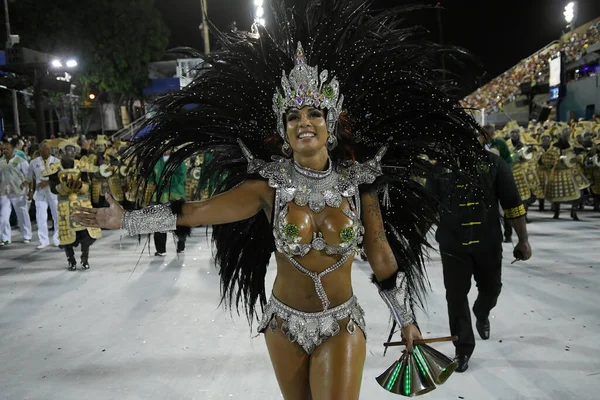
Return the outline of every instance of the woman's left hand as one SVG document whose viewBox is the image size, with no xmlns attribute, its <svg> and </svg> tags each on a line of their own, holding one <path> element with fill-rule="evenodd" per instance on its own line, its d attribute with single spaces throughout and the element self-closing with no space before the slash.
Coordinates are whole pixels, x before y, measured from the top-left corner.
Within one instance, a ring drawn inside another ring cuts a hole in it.
<svg viewBox="0 0 600 400">
<path fill-rule="evenodd" d="M 402 338 L 406 341 L 406 350 L 410 353 L 413 349 L 413 341 L 418 339 L 422 339 L 421 333 L 415 324 L 410 324 L 405 327 L 401 329 L 402 334 Z"/>
</svg>

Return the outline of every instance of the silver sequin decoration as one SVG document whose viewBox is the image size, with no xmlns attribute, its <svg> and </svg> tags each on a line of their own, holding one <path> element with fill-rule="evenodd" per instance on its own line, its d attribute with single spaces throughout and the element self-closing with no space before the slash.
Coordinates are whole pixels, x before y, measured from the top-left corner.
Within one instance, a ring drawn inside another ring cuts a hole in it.
<svg viewBox="0 0 600 400">
<path fill-rule="evenodd" d="M 313 171 L 299 166 L 290 159 L 282 159 L 258 166 L 253 158 L 248 161 L 252 163 L 252 172 L 249 167 L 249 173 L 257 172 L 263 177 L 267 179 L 270 187 L 279 189 L 281 202 L 287 203 L 293 201 L 299 206 L 308 206 L 314 213 L 319 213 L 327 206 L 338 209 L 341 205 L 343 198 L 349 198 L 359 194 L 359 185 L 373 183 L 378 176 L 382 175 L 380 163 L 371 161 L 361 164 L 357 162 L 346 167 L 324 171 Z M 319 172 L 323 174 L 319 177 L 310 176 Z"/>
<path fill-rule="evenodd" d="M 150 206 L 140 210 L 126 211 L 123 217 L 122 224 L 122 228 L 131 236 L 150 233 L 174 231 L 176 227 L 177 216 L 172 211 L 169 203 Z"/>
<path fill-rule="evenodd" d="M 388 290 L 380 290 L 379 293 L 381 297 L 388 306 L 392 315 L 399 327 L 405 327 L 413 323 L 414 319 L 412 314 L 409 310 L 407 303 L 406 288 L 406 281 L 405 274 L 399 271 L 397 279 L 397 285 L 395 288 Z"/>
<path fill-rule="evenodd" d="M 276 316 L 282 319 L 281 331 L 287 337 L 290 342 L 296 342 L 304 349 L 307 354 L 311 354 L 316 348 L 327 339 L 338 334 L 341 329 L 339 321 L 349 317 L 346 329 L 350 334 L 355 334 L 357 324 L 366 336 L 366 326 L 363 310 L 358 303 L 357 298 L 353 297 L 346 302 L 331 309 L 321 312 L 309 313 L 296 310 L 284 304 L 272 296 L 267 304 L 258 328 L 258 332 L 264 332 L 267 327 L 273 331 L 277 328 Z"/>
</svg>

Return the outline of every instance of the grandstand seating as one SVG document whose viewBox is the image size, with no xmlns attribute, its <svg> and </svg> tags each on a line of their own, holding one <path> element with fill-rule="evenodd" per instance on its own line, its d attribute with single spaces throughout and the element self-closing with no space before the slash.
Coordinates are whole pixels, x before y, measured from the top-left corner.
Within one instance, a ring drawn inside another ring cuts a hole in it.
<svg viewBox="0 0 600 400">
<path fill-rule="evenodd" d="M 520 84 L 527 82 L 538 83 L 547 83 L 549 78 L 549 59 L 550 55 L 559 51 L 564 51 L 567 63 L 574 61 L 586 53 L 588 47 L 600 42 L 600 19 L 594 21 L 582 32 L 575 32 L 563 43 L 554 42 L 519 63 L 463 99 L 462 103 L 464 107 L 479 109 L 485 108 L 487 112 L 497 112 L 507 103 L 513 101 L 520 93 Z"/>
</svg>

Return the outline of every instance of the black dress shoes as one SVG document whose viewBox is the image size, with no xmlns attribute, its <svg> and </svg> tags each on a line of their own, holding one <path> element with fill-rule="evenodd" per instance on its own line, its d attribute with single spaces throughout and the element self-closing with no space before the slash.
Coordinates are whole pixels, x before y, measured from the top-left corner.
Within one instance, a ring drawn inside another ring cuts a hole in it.
<svg viewBox="0 0 600 400">
<path fill-rule="evenodd" d="M 482 340 L 488 340 L 490 336 L 490 323 L 489 318 L 484 318 L 486 319 L 477 319 L 476 324 L 476 328 Z"/>
<path fill-rule="evenodd" d="M 470 357 L 471 356 L 465 355 L 460 355 L 460 354 L 455 356 L 454 360 L 456 361 L 458 365 L 455 371 L 460 373 L 465 372 L 468 368 L 468 364 Z"/>
</svg>

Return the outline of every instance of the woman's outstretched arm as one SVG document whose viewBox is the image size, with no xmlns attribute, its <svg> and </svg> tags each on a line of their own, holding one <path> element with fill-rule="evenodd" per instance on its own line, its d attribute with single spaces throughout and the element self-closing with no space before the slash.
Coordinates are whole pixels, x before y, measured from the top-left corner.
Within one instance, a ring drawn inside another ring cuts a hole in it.
<svg viewBox="0 0 600 400">
<path fill-rule="evenodd" d="M 193 227 L 201 225 L 215 225 L 229 223 L 244 220 L 253 216 L 259 212 L 269 207 L 272 200 L 272 189 L 268 185 L 267 181 L 257 180 L 248 180 L 233 189 L 204 201 L 191 202 L 187 202 L 183 205 L 181 214 L 177 219 L 177 226 Z"/>
<path fill-rule="evenodd" d="M 192 227 L 202 225 L 212 225 L 229 223 L 243 220 L 252 217 L 264 209 L 269 208 L 272 201 L 272 191 L 267 182 L 259 180 L 248 180 L 233 189 L 204 201 L 184 203 L 176 218 L 176 226 Z M 72 215 L 73 219 L 83 226 L 96 227 L 107 229 L 121 229 L 126 211 L 108 194 L 107 199 L 111 207 L 106 208 L 79 208 L 77 212 Z M 156 218 L 153 212 L 149 212 L 143 217 L 147 219 Z M 141 211 L 151 211 L 153 207 L 161 206 L 151 206 Z M 132 211 L 135 213 L 140 211 Z"/>
</svg>

